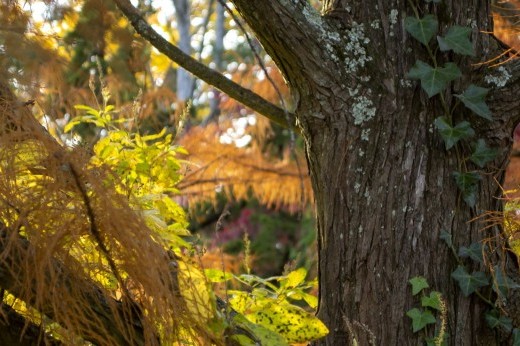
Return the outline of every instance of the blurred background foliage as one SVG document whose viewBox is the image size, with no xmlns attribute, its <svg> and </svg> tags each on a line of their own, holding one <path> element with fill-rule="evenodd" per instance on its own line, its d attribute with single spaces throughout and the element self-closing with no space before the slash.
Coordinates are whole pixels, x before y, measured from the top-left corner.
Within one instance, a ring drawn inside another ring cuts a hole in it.
<svg viewBox="0 0 520 346">
<path fill-rule="evenodd" d="M 156 133 L 166 129 L 188 153 L 181 156 L 183 164 L 180 172 L 184 177 L 177 187 L 179 191 L 171 196 L 187 211 L 192 237 L 198 241 L 204 264 L 209 267 L 220 267 L 223 257 L 227 268 L 239 272 L 246 270 L 243 265 L 236 265 L 238 259 L 250 256 L 250 271 L 262 275 L 280 275 L 284 270 L 303 266 L 315 275 L 316 255 L 314 251 L 315 234 L 312 213 L 312 196 L 301 140 L 297 138 L 292 144 L 289 131 L 269 122 L 201 81 L 178 77 L 183 71 L 139 37 L 111 2 L 99 0 L 64 1 L 3 1 L 0 5 L 0 72 L 23 99 L 35 100 L 35 112 L 49 131 L 68 146 L 84 146 L 91 150 L 108 133 L 95 124 L 83 122 L 71 125 L 70 121 L 83 113 L 74 106 L 81 104 L 98 110 L 103 99 L 101 81 L 105 84 L 119 118 L 133 117 L 125 123 L 126 129 L 144 135 Z M 251 37 L 252 47 L 242 29 L 216 0 L 190 0 L 154 1 L 141 0 L 134 2 L 154 28 L 189 54 L 276 104 L 281 104 L 278 93 L 282 95 L 288 108 L 294 107 L 282 77 L 258 43 Z M 225 209 L 230 211 L 220 230 L 215 231 L 217 221 Z M 245 236 L 249 243 L 246 256 Z M 255 58 L 255 54 L 260 57 L 262 65 Z"/>
</svg>

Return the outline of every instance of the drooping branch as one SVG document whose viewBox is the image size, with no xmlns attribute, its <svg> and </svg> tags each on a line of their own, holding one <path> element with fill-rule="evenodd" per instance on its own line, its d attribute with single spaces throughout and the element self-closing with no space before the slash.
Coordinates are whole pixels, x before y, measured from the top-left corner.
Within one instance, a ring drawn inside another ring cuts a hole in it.
<svg viewBox="0 0 520 346">
<path fill-rule="evenodd" d="M 287 127 L 287 114 L 289 115 L 290 127 L 294 127 L 295 123 L 295 115 L 287 112 L 264 99 L 260 96 L 252 91 L 241 86 L 184 53 L 177 47 L 165 39 L 154 30 L 146 21 L 132 4 L 129 0 L 114 0 L 117 6 L 128 19 L 134 28 L 142 37 L 153 45 L 157 49 L 186 70 L 207 83 L 217 88 L 239 102 L 282 126 Z"/>
<path fill-rule="evenodd" d="M 8 305 L 4 304 L 0 306 L 0 345 L 10 345 L 27 346 L 40 345 L 55 346 L 62 345 L 62 342 L 56 340 L 44 332 L 41 327 L 33 323 L 29 322 L 21 315 Z"/>
<path fill-rule="evenodd" d="M 89 311 L 95 314 L 92 318 L 103 322 L 104 331 L 99 331 L 99 335 L 103 335 L 108 330 L 113 334 L 111 335 L 123 345 L 127 342 L 125 335 L 121 334 L 121 329 L 118 323 L 122 316 L 128 316 L 128 313 L 124 311 L 124 307 L 122 303 L 117 301 L 108 302 L 104 293 L 96 285 L 81 278 L 59 262 L 54 259 L 52 271 L 54 274 L 59 273 L 60 277 L 57 281 L 61 287 L 65 287 L 74 294 L 81 290 L 84 299 L 89 303 L 91 308 Z M 5 254 L 7 243 L 11 249 L 8 256 L 4 257 L 0 264 L 0 287 L 7 290 L 15 296 L 23 300 L 24 298 L 26 287 L 20 287 L 19 282 L 23 282 L 27 273 L 23 272 L 21 263 L 27 262 L 31 263 L 38 260 L 30 257 L 35 256 L 35 252 L 31 250 L 31 244 L 27 240 L 20 237 L 17 239 L 14 247 L 11 232 L 2 224 L 0 224 L 0 254 Z M 134 333 L 134 342 L 139 345 L 143 345 L 145 338 L 141 323 L 138 319 L 132 322 Z M 46 306 L 45 301 L 39 312 L 59 322 L 60 317 L 55 314 L 55 308 L 50 301 Z M 101 341 L 97 339 L 90 339 L 87 335 L 86 339 L 95 343 Z M 50 282 L 51 273 L 44 273 Z M 33 302 L 25 302 L 30 305 Z M 120 316 L 114 314 L 119 312 Z"/>
</svg>

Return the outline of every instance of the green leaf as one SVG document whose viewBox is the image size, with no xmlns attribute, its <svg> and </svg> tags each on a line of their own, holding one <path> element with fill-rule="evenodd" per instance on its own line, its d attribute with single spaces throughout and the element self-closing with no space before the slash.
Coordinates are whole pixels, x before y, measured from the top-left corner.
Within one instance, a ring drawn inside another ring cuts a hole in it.
<svg viewBox="0 0 520 346">
<path fill-rule="evenodd" d="M 494 266 L 493 273 L 494 271 L 493 280 L 493 290 L 498 294 L 502 295 L 502 297 L 506 297 L 508 293 L 509 289 L 515 289 L 520 288 L 520 285 L 504 273 L 502 269 L 498 266 Z"/>
<path fill-rule="evenodd" d="M 474 242 L 468 247 L 460 247 L 458 255 L 463 258 L 470 258 L 481 263 L 483 263 L 484 262 L 483 257 L 483 249 L 482 244 L 478 242 Z"/>
<path fill-rule="evenodd" d="M 281 282 L 281 286 L 285 288 L 294 288 L 301 284 L 304 281 L 307 274 L 307 270 L 306 269 L 302 267 L 303 268 L 299 268 L 296 270 L 291 272 L 286 276 L 281 278 L 280 280 Z"/>
<path fill-rule="evenodd" d="M 486 143 L 484 139 L 479 139 L 476 145 L 473 153 L 470 158 L 470 160 L 482 168 L 489 162 L 495 159 L 498 152 L 498 150 L 494 148 L 489 148 Z"/>
<path fill-rule="evenodd" d="M 471 126 L 469 122 L 465 121 L 458 123 L 455 127 L 451 127 L 447 118 L 443 116 L 435 119 L 434 124 L 439 131 L 444 141 L 447 150 L 451 149 L 459 140 L 468 138 L 474 135 L 475 133 Z"/>
<path fill-rule="evenodd" d="M 412 294 L 415 295 L 422 291 L 424 289 L 429 287 L 429 286 L 426 279 L 425 278 L 420 276 L 417 276 L 409 280 L 410 285 L 411 283 L 412 289 Z"/>
<path fill-rule="evenodd" d="M 492 120 L 492 114 L 490 110 L 484 100 L 487 94 L 489 89 L 476 86 L 476 85 L 471 84 L 464 92 L 463 94 L 456 94 L 455 97 L 459 98 L 463 102 L 466 107 L 470 109 L 478 115 L 488 120 Z"/>
<path fill-rule="evenodd" d="M 209 281 L 210 282 L 218 283 L 219 282 L 224 282 L 232 279 L 233 275 L 231 273 L 225 272 L 221 270 L 212 268 L 204 269 L 204 271 L 205 275 Z"/>
<path fill-rule="evenodd" d="M 429 97 L 433 96 L 444 90 L 450 82 L 461 76 L 461 70 L 453 63 L 447 63 L 442 67 L 434 68 L 428 64 L 418 59 L 407 75 L 407 77 L 411 79 L 419 79 L 421 82 L 421 87 L 425 90 Z"/>
<path fill-rule="evenodd" d="M 438 30 L 438 22 L 435 16 L 431 15 L 427 15 L 420 19 L 413 17 L 405 17 L 405 28 L 412 36 L 423 44 L 428 46 L 428 43 Z"/>
<path fill-rule="evenodd" d="M 437 36 L 439 47 L 442 51 L 452 50 L 456 53 L 463 55 L 475 56 L 473 45 L 469 39 L 472 29 L 468 27 L 456 26 L 450 28 L 447 33 L 444 37 Z"/>
<path fill-rule="evenodd" d="M 436 310 L 441 310 L 441 293 L 437 291 L 432 291 L 429 296 L 425 296 L 421 298 L 421 305 L 424 307 L 428 307 L 432 308 Z"/>
<path fill-rule="evenodd" d="M 413 331 L 414 333 L 419 331 L 429 324 L 435 324 L 436 320 L 432 313 L 429 310 L 423 311 L 416 308 L 413 308 L 406 313 L 406 315 L 412 319 L 412 325 Z"/>
<path fill-rule="evenodd" d="M 463 293 L 466 297 L 475 292 L 477 288 L 486 286 L 490 283 L 484 272 L 474 272 L 471 274 L 468 273 L 464 267 L 459 265 L 456 270 L 452 272 L 451 277 L 457 281 Z"/>
<path fill-rule="evenodd" d="M 275 332 L 281 335 L 290 343 L 300 343 L 320 338 L 328 334 L 328 329 L 321 321 L 312 314 L 296 306 L 287 304 L 274 303 L 265 306 L 261 309 L 246 315 L 249 320 Z"/>
<path fill-rule="evenodd" d="M 261 345 L 275 345 L 288 346 L 288 344 L 284 337 L 273 331 L 261 325 L 253 323 L 241 314 L 238 313 L 232 317 L 232 325 L 238 330 L 242 329 L 246 331 L 255 338 L 257 342 L 255 342 L 248 337 L 244 335 L 240 334 L 233 335 L 231 338 L 238 342 L 240 345 L 249 346 L 260 344 Z"/>
<path fill-rule="evenodd" d="M 513 346 L 520 346 L 520 329 L 516 328 L 513 331 Z"/>
<path fill-rule="evenodd" d="M 503 328 L 506 332 L 511 332 L 512 328 L 512 320 L 509 318 L 505 316 L 500 316 L 496 310 L 491 311 L 485 314 L 485 319 L 489 326 L 489 327 L 493 329 L 498 327 Z"/>
<path fill-rule="evenodd" d="M 463 199 L 470 207 L 474 207 L 476 203 L 476 199 L 478 187 L 478 183 L 481 179 L 480 175 L 476 172 L 465 172 L 467 173 L 454 172 L 453 174 L 455 178 L 456 183 L 462 194 Z"/>
<path fill-rule="evenodd" d="M 446 231 L 442 230 L 440 235 L 440 239 L 444 240 L 447 245 L 451 248 L 453 246 L 452 237 L 450 233 Z"/>
<path fill-rule="evenodd" d="M 302 293 L 302 296 L 305 301 L 312 309 L 316 309 L 318 305 L 318 298 L 315 296 L 311 294 L 306 293 Z"/>
</svg>

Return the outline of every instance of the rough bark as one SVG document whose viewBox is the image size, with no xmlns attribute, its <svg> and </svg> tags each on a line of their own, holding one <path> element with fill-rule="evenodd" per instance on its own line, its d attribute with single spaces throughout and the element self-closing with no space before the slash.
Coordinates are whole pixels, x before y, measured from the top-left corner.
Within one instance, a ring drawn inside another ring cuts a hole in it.
<svg viewBox="0 0 520 346">
<path fill-rule="evenodd" d="M 481 223 L 469 221 L 487 211 L 501 209 L 500 188 L 511 142 L 510 138 L 514 124 L 519 121 L 520 68 L 519 64 L 508 64 L 513 77 L 505 87 L 491 91 L 488 103 L 494 112 L 494 122 L 482 121 L 461 108 L 454 116 L 454 121 L 470 118 L 479 138 L 485 138 L 489 146 L 501 148 L 497 157 L 486 169 L 480 185 L 475 209 L 467 207 L 460 197 L 452 173 L 458 169 L 459 161 L 453 152 L 446 152 L 440 137 L 433 128 L 433 120 L 442 114 L 442 106 L 436 98 L 428 99 L 417 83 L 408 81 L 406 76 L 416 59 L 429 60 L 426 51 L 404 31 L 404 17 L 414 14 L 409 3 L 403 0 L 354 2 L 346 0 L 324 0 L 321 16 L 306 0 L 272 0 L 266 1 L 231 0 L 286 78 L 297 105 L 295 112 L 306 146 L 309 168 L 315 196 L 318 230 L 320 297 L 318 316 L 330 327 L 330 334 L 315 344 L 332 345 L 358 344 L 411 345 L 420 343 L 418 335 L 412 333 L 411 322 L 404 314 L 415 304 L 407 280 L 418 275 L 426 277 L 432 288 L 444 294 L 448 310 L 449 345 L 492 345 L 500 342 L 492 337 L 483 320 L 484 304 L 473 296 L 465 298 L 450 277 L 457 264 L 439 235 L 443 230 L 452 232 L 455 247 L 464 246 L 501 233 L 497 227 L 483 232 Z M 439 19 L 442 32 L 453 24 L 470 25 L 477 57 L 463 59 L 449 54 L 437 53 L 441 64 L 452 59 L 463 67 L 464 76 L 444 96 L 450 103 L 454 92 L 461 92 L 470 82 L 482 84 L 486 73 L 493 73 L 483 68 L 474 68 L 471 64 L 487 60 L 498 53 L 496 40 L 480 31 L 492 31 L 490 2 L 477 0 L 447 0 L 438 5 L 417 1 L 420 13 L 435 13 Z M 468 145 L 459 148 L 463 156 L 468 154 Z M 469 169 L 477 169 L 470 162 Z"/>
<path fill-rule="evenodd" d="M 414 14 L 405 1 L 324 1 L 323 16 L 318 16 L 305 1 L 278 0 L 265 2 L 234 0 L 234 4 L 283 72 L 299 102 L 296 112 L 306 144 L 311 178 L 315 195 L 318 224 L 320 299 L 318 316 L 330 327 L 330 335 L 316 344 L 337 345 L 351 344 L 355 338 L 359 344 L 412 345 L 419 342 L 405 313 L 414 305 L 408 280 L 419 275 L 426 277 L 432 288 L 443 293 L 448 307 L 448 331 L 451 345 L 489 345 L 500 342 L 491 338 L 483 320 L 483 303 L 474 297 L 465 298 L 449 276 L 457 265 L 440 236 L 442 230 L 452 232 L 456 247 L 467 245 L 498 233 L 486 234 L 478 222 L 467 223 L 487 210 L 501 210 L 501 190 L 497 183 L 501 181 L 508 154 L 513 123 L 519 120 L 518 77 L 512 78 L 507 87 L 493 91 L 490 103 L 495 115 L 493 123 L 484 123 L 465 111 L 455 115 L 456 120 L 471 117 L 480 138 L 502 149 L 481 182 L 476 207 L 469 209 L 460 198 L 452 174 L 459 166 L 454 154 L 445 151 L 440 137 L 432 128 L 433 120 L 442 113 L 441 104 L 433 98 L 428 100 L 415 82 L 409 87 L 405 76 L 417 58 L 427 61 L 426 51 L 404 31 L 403 19 Z M 442 31 L 452 24 L 474 24 L 473 39 L 479 56 L 472 60 L 455 60 L 464 66 L 464 78 L 454 86 L 459 91 L 470 82 L 483 83 L 484 69 L 472 69 L 469 64 L 485 60 L 497 52 L 492 38 L 477 31 L 491 29 L 489 4 L 481 1 L 445 1 L 440 6 L 420 5 L 421 12 L 432 11 L 440 18 Z M 438 55 L 443 63 L 452 56 Z M 449 101 L 453 97 L 451 89 L 445 96 Z"/>
</svg>

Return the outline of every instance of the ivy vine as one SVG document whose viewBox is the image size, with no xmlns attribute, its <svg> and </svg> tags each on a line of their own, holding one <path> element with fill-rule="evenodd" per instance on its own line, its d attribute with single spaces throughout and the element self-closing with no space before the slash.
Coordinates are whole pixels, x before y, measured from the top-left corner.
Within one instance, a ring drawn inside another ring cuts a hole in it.
<svg viewBox="0 0 520 346">
<path fill-rule="evenodd" d="M 493 121 L 492 113 L 485 101 L 489 89 L 472 84 L 454 95 L 456 102 L 449 104 L 444 93 L 453 82 L 462 76 L 462 72 L 455 62 L 449 61 L 441 64 L 437 58 L 437 51 L 446 52 L 451 51 L 455 54 L 466 56 L 475 56 L 474 48 L 470 38 L 472 28 L 463 26 L 454 25 L 448 28 L 444 36 L 437 35 L 439 31 L 439 23 L 435 15 L 429 14 L 421 16 L 413 0 L 407 0 L 415 14 L 405 18 L 405 30 L 425 47 L 429 57 L 429 62 L 417 60 L 406 76 L 410 79 L 418 81 L 429 98 L 436 96 L 440 99 L 443 111 L 441 115 L 435 119 L 433 124 L 444 142 L 447 151 L 455 150 L 458 160 L 458 169 L 452 175 L 464 201 L 471 208 L 476 206 L 479 182 L 482 178 L 482 171 L 497 155 L 499 149 L 489 147 L 484 139 L 477 138 L 470 119 L 461 119 L 459 105 L 463 105 L 479 117 L 488 121 Z M 520 288 L 519 284 L 505 274 L 502 268 L 495 266 L 489 269 L 492 275 L 479 271 L 470 271 L 464 262 L 475 261 L 484 266 L 484 255 L 486 248 L 480 243 L 474 243 L 467 247 L 462 246 L 457 251 L 453 244 L 451 234 L 443 231 L 441 237 L 451 250 L 458 263 L 457 267 L 450 275 L 456 281 L 464 296 L 476 295 L 490 306 L 490 310 L 485 313 L 485 320 L 492 329 L 498 328 L 511 335 L 514 346 L 520 346 L 520 328 L 514 328 L 511 318 L 501 314 L 500 304 L 506 299 L 508 290 Z M 448 336 L 445 330 L 446 317 L 441 293 L 433 290 L 428 297 L 424 291 L 429 286 L 425 278 L 415 277 L 410 280 L 413 296 L 422 293 L 420 307 L 409 310 L 406 314 L 412 321 L 412 329 L 414 333 L 421 332 L 429 345 L 444 345 Z M 437 325 L 433 339 L 427 337 L 429 325 Z M 470 147 L 472 152 L 462 157 L 464 147 Z M 426 0 L 426 2 L 440 3 L 442 0 Z M 496 303 L 491 300 L 492 294 L 497 297 Z M 472 162 L 474 166 L 469 166 L 467 162 Z M 436 315 L 440 317 L 440 324 L 437 320 Z"/>
<path fill-rule="evenodd" d="M 466 163 L 469 160 L 482 169 L 496 157 L 498 150 L 488 146 L 484 139 L 475 138 L 475 132 L 470 122 L 464 120 L 454 124 L 454 114 L 459 113 L 459 107 L 461 103 L 475 114 L 488 121 L 492 121 L 492 114 L 485 101 L 488 89 L 472 84 L 460 93 L 454 95 L 458 101 L 454 105 L 448 104 L 443 92 L 456 80 L 463 75 L 460 69 L 455 62 L 447 62 L 441 65 L 436 54 L 438 50 L 443 52 L 452 51 L 456 54 L 467 56 L 474 56 L 475 52 L 470 37 L 472 29 L 468 27 L 456 25 L 449 28 L 444 36 L 436 35 L 439 30 L 439 24 L 436 16 L 429 14 L 421 17 L 414 3 L 409 1 L 415 15 L 405 18 L 405 30 L 425 47 L 430 59 L 430 63 L 417 60 L 406 76 L 414 80 L 419 80 L 422 88 L 430 98 L 438 95 L 443 107 L 443 114 L 434 120 L 434 125 L 440 134 L 445 144 L 446 150 L 456 150 L 459 161 L 459 169 L 452 174 L 464 200 L 468 206 L 474 207 L 477 199 L 478 185 L 481 178 L 481 172 L 477 170 L 469 170 Z M 459 142 L 472 140 L 469 144 L 473 151 L 470 155 L 461 159 L 458 147 Z M 438 4 L 441 0 L 433 1 Z M 437 40 L 432 40 L 435 36 Z"/>
</svg>

